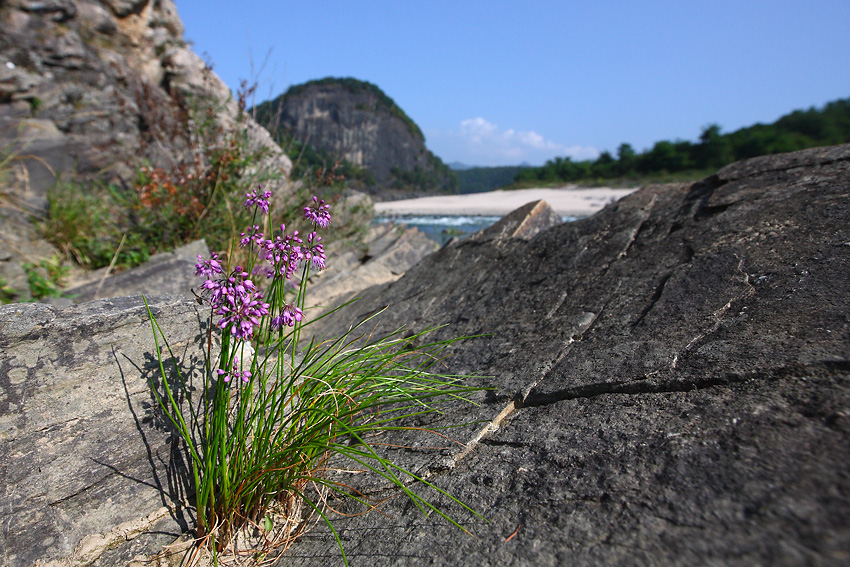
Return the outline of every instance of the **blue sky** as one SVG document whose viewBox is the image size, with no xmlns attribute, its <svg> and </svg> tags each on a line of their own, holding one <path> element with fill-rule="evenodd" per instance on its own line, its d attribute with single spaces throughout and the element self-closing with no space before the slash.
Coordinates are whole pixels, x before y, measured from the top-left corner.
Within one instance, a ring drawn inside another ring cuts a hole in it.
<svg viewBox="0 0 850 567">
<path fill-rule="evenodd" d="M 428 147 L 445 161 L 481 165 L 540 164 L 556 156 L 590 159 L 605 149 L 615 152 L 621 142 L 629 142 L 639 151 L 662 139 L 697 139 L 703 127 L 716 122 L 727 132 L 759 122 L 770 122 L 790 111 L 850 96 L 850 0 L 774 1 L 562 1 L 372 1 L 176 0 L 188 41 L 234 91 L 242 78 L 259 82 L 256 103 L 275 97 L 291 85 L 329 76 L 360 78 L 378 85 L 423 129 Z"/>
</svg>

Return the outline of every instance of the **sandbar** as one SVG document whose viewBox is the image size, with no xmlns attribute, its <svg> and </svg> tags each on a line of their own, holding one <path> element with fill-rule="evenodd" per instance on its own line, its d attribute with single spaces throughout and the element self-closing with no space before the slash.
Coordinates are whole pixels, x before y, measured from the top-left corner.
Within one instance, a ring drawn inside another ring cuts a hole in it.
<svg viewBox="0 0 850 567">
<path fill-rule="evenodd" d="M 635 191 L 637 189 L 617 189 L 604 187 L 594 188 L 580 188 L 573 186 L 558 188 L 539 188 L 512 190 L 500 190 L 489 192 L 460 195 L 435 196 L 375 203 L 375 214 L 386 216 L 422 215 L 475 215 L 502 216 L 530 202 L 543 199 L 552 207 L 557 214 L 567 217 L 581 217 L 590 216 L 605 206 Z"/>
</svg>

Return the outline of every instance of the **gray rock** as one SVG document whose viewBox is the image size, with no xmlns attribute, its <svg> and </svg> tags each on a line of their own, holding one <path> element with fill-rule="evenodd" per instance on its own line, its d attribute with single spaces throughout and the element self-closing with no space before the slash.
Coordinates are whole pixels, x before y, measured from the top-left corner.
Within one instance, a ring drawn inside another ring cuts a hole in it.
<svg viewBox="0 0 850 567">
<path fill-rule="evenodd" d="M 376 333 L 405 325 L 417 329 L 446 323 L 434 338 L 490 333 L 453 348 L 444 370 L 490 376 L 472 381 L 496 389 L 475 398 L 479 406 L 447 403 L 444 419 L 410 422 L 419 429 L 384 436 L 388 455 L 483 513 L 488 524 L 417 483 L 411 483 L 443 504 L 474 536 L 463 533 L 432 514 L 425 517 L 396 490 L 353 474 L 339 480 L 374 497 L 382 514 L 333 518 L 352 565 L 844 565 L 850 555 L 850 317 L 850 205 L 845 192 L 850 180 L 850 145 L 761 158 L 736 164 L 699 183 L 647 187 L 584 220 L 550 228 L 530 240 L 467 239 L 429 256 L 396 281 L 363 291 L 362 300 L 314 328 L 323 336 L 333 335 L 357 319 L 387 305 Z M 279 564 L 324 565 L 338 554 L 335 540 L 322 525 L 293 546 Z M 459 446 L 420 429 L 472 420 L 479 423 L 446 432 Z M 362 510 L 353 501 L 332 502 L 344 514 Z M 444 445 L 445 449 L 429 456 L 417 447 Z"/>
<path fill-rule="evenodd" d="M 551 208 L 545 200 L 538 200 L 527 204 L 510 213 L 491 226 L 470 236 L 476 241 L 518 238 L 528 241 L 541 232 L 562 223 L 561 217 Z"/>
<path fill-rule="evenodd" d="M 317 317 L 330 306 L 340 304 L 351 299 L 370 286 L 395 281 L 425 257 L 437 250 L 438 245 L 417 228 L 389 223 L 372 227 L 366 255 L 360 259 L 352 252 L 330 257 L 328 261 L 328 269 L 318 273 L 308 289 L 307 302 L 313 308 L 310 317 Z"/>
<path fill-rule="evenodd" d="M 128 16 L 131 14 L 138 14 L 148 4 L 148 0 L 105 0 L 105 2 L 113 12 L 117 16 L 121 18 Z"/>
<path fill-rule="evenodd" d="M 143 294 L 148 295 L 172 295 L 192 298 L 191 288 L 198 286 L 201 282 L 195 275 L 195 266 L 198 254 L 206 260 L 211 254 L 203 239 L 178 248 L 171 252 L 155 254 L 144 265 L 113 275 L 106 275 L 104 270 L 100 270 L 93 275 L 99 276 L 87 283 L 64 290 L 64 294 L 78 303 L 99 299 Z"/>
<path fill-rule="evenodd" d="M 31 293 L 29 287 L 27 274 L 18 262 L 10 261 L 0 261 L 0 279 L 4 284 L 6 294 L 11 295 L 15 295 L 8 298 L 15 301 L 27 301 L 31 299 Z"/>
<path fill-rule="evenodd" d="M 154 549 L 174 539 L 192 523 L 182 504 L 187 490 L 184 455 L 153 399 L 148 381 L 156 366 L 150 322 L 140 296 L 98 301 L 62 309 L 40 304 L 0 305 L 0 491 L 2 498 L 0 541 L 2 564 L 12 567 L 63 561 L 67 564 L 90 564 L 110 548 L 120 548 L 140 536 Z M 197 305 L 187 300 L 159 297 L 148 300 L 173 348 L 180 353 L 184 372 L 197 381 L 203 358 Z"/>
</svg>

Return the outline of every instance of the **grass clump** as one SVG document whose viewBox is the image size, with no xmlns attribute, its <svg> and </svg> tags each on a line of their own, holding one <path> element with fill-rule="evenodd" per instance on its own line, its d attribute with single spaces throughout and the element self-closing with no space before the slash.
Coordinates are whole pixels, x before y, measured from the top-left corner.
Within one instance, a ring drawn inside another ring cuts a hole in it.
<svg viewBox="0 0 850 567">
<path fill-rule="evenodd" d="M 109 265 L 117 253 L 116 265 L 123 267 L 133 267 L 144 263 L 151 254 L 151 248 L 146 242 L 142 233 L 132 230 L 132 221 L 125 197 L 119 188 L 95 183 L 85 189 L 77 183 L 61 181 L 48 192 L 48 215 L 37 224 L 43 237 L 78 264 L 87 269 L 95 269 Z"/>
<path fill-rule="evenodd" d="M 15 288 L 10 285 L 8 281 L 3 278 L 0 278 L 0 304 L 7 304 L 12 303 L 17 301 L 20 294 Z"/>
<path fill-rule="evenodd" d="M 32 298 L 36 300 L 49 297 L 62 297 L 62 288 L 70 270 L 67 266 L 63 265 L 62 260 L 55 255 L 50 259 L 45 259 L 40 261 L 36 264 L 32 263 L 25 263 L 21 265 L 27 275 L 28 284 L 32 295 Z"/>
<path fill-rule="evenodd" d="M 204 279 L 198 301 L 210 308 L 210 321 L 206 328 L 207 360 L 202 382 L 196 391 L 179 372 L 168 374 L 165 361 L 174 354 L 149 309 L 156 350 L 168 355 L 159 359 L 159 381 L 152 380 L 153 393 L 189 451 L 197 514 L 197 559 L 205 552 L 222 565 L 239 557 L 267 558 L 283 549 L 306 527 L 306 517 L 315 513 L 334 530 L 324 504 L 329 494 L 347 495 L 370 507 L 374 504 L 330 473 L 340 458 L 362 471 L 377 474 L 400 488 L 425 513 L 433 511 L 460 528 L 459 524 L 408 483 L 415 480 L 473 512 L 437 487 L 384 457 L 375 437 L 388 431 L 404 429 L 397 421 L 435 411 L 434 403 L 447 397 L 459 398 L 476 389 L 464 384 L 461 377 L 436 371 L 453 340 L 427 342 L 430 330 L 411 335 L 400 330 L 383 338 L 363 337 L 364 321 L 339 338 L 321 342 L 301 340 L 306 326 L 305 290 L 310 271 L 324 268 L 326 257 L 318 231 L 330 225 L 329 206 L 316 197 L 302 212 L 312 231 L 268 232 L 269 192 L 248 194 L 245 206 L 253 212 L 251 225 L 238 242 L 248 261 L 243 265 L 227 264 L 215 254 L 197 263 L 197 273 Z M 257 548 L 244 549 L 245 530 L 256 535 Z M 255 281 L 266 280 L 266 289 L 259 289 Z M 212 351 L 219 334 L 220 353 Z"/>
</svg>

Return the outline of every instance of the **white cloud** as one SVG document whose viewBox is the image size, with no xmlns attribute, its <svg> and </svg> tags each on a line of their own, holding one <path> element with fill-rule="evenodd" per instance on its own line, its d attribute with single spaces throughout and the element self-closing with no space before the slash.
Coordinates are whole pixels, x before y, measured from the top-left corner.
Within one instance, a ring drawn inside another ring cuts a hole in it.
<svg viewBox="0 0 850 567">
<path fill-rule="evenodd" d="M 505 130 L 481 117 L 462 120 L 459 129 L 447 132 L 428 132 L 429 144 L 434 152 L 448 162 L 458 161 L 472 165 L 515 165 L 525 162 L 538 166 L 551 158 L 568 156 L 575 160 L 595 159 L 600 154 L 594 147 L 575 146 L 569 147 L 546 139 L 536 132 L 510 129 Z"/>
</svg>

